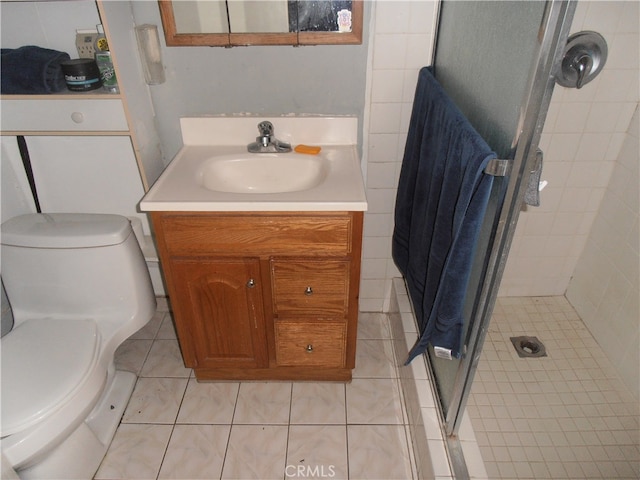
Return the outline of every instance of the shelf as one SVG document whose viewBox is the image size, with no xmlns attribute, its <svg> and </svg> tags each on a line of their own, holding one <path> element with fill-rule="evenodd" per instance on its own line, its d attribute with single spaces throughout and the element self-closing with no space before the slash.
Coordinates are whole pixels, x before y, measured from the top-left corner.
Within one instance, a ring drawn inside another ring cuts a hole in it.
<svg viewBox="0 0 640 480">
<path fill-rule="evenodd" d="M 110 92 L 98 93 L 96 91 L 84 92 L 73 92 L 69 91 L 53 94 L 8 94 L 0 95 L 0 100 L 63 100 L 71 98 L 76 99 L 81 98 L 90 100 L 95 99 L 99 100 L 108 99 L 121 99 L 121 93 L 108 93 Z"/>
</svg>

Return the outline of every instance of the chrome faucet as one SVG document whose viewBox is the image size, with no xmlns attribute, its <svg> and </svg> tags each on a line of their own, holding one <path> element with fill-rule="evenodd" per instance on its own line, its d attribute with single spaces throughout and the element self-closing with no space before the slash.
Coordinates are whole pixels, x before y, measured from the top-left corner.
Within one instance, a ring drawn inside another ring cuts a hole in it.
<svg viewBox="0 0 640 480">
<path fill-rule="evenodd" d="M 256 137 L 256 141 L 248 144 L 247 149 L 249 153 L 283 153 L 290 152 L 292 149 L 290 144 L 278 140 L 273 136 L 274 132 L 274 128 L 272 123 L 268 121 L 261 121 L 258 125 L 260 136 Z"/>
</svg>

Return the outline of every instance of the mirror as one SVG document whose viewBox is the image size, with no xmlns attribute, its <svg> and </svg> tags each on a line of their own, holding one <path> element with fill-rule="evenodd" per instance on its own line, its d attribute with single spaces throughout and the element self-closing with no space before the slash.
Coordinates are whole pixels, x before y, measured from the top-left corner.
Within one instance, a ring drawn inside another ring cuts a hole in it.
<svg viewBox="0 0 640 480">
<path fill-rule="evenodd" d="M 251 45 L 303 45 L 326 44 L 361 44 L 362 34 L 363 0 L 158 0 L 167 46 L 228 46 Z"/>
</svg>

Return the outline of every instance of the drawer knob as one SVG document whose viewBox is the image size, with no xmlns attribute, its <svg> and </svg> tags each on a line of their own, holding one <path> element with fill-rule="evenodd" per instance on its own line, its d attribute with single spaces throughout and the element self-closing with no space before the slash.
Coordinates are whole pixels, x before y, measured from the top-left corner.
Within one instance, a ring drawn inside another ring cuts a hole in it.
<svg viewBox="0 0 640 480">
<path fill-rule="evenodd" d="M 313 291 L 311 286 L 307 286 L 304 292 L 305 295 L 309 296 L 313 294 Z"/>
<path fill-rule="evenodd" d="M 246 284 L 247 288 L 254 288 L 256 284 L 253 278 L 250 278 Z"/>
<path fill-rule="evenodd" d="M 312 353 L 313 351 L 313 346 L 312 344 L 308 344 L 306 347 L 306 350 L 308 353 Z"/>
<path fill-rule="evenodd" d="M 84 121 L 84 117 L 82 112 L 74 112 L 71 114 L 71 118 L 74 123 L 79 124 L 83 122 Z"/>
</svg>

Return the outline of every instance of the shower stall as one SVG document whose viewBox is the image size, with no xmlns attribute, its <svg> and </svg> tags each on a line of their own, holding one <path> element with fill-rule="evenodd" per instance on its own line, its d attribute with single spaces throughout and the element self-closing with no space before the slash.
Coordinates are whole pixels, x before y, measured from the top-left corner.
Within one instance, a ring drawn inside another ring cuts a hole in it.
<svg viewBox="0 0 640 480">
<path fill-rule="evenodd" d="M 575 2 L 469 2 L 443 1 L 440 5 L 437 39 L 433 63 L 436 78 L 476 130 L 507 166 L 495 179 L 473 262 L 472 273 L 465 299 L 464 356 L 451 360 L 439 358 L 430 347 L 428 354 L 445 419 L 445 433 L 450 437 L 456 435 L 480 354 L 505 264 L 530 177 L 540 159 L 538 145 L 554 86 L 554 74 L 560 61 L 575 8 Z"/>
<path fill-rule="evenodd" d="M 528 263 L 526 249 L 532 246 L 532 229 L 543 224 L 523 201 L 528 185 L 547 148 L 557 156 L 559 142 L 569 140 L 587 156 L 594 155 L 584 147 L 595 145 L 590 130 L 596 128 L 596 116 L 590 117 L 580 128 L 543 135 L 545 118 L 560 125 L 560 118 L 569 114 L 550 103 L 554 88 L 562 90 L 555 96 L 568 100 L 567 110 L 577 110 L 581 90 L 566 91 L 555 85 L 562 63 L 578 2 L 568 1 L 469 2 L 443 0 L 440 7 L 433 60 L 437 79 L 476 129 L 501 158 L 510 160 L 506 174 L 495 179 L 489 206 L 480 238 L 465 302 L 465 353 L 459 360 L 439 359 L 430 348 L 427 361 L 442 415 L 442 424 L 453 466 L 462 479 L 467 473 L 464 464 L 464 455 L 457 437 L 503 276 L 509 281 L 504 289 L 507 295 L 565 295 L 588 310 L 588 301 L 583 298 L 592 281 L 582 279 L 568 286 L 570 278 L 586 268 L 577 264 L 595 213 L 583 213 L 579 239 L 566 240 L 574 250 L 559 254 L 557 261 L 564 262 L 564 268 L 544 282 L 524 288 L 516 282 L 528 273 L 517 268 Z M 561 199 L 572 194 L 579 195 L 586 204 L 602 200 L 604 187 L 596 193 L 585 184 L 580 184 L 580 164 L 574 163 L 563 179 L 563 184 L 550 184 L 549 197 L 543 197 L 540 217 L 554 215 L 554 226 L 548 228 L 563 232 L 562 221 L 575 222 L 563 209 Z M 626 113 L 617 117 L 620 124 L 628 125 L 638 101 L 637 84 L 638 66 L 637 59 L 628 64 L 631 74 L 619 106 Z M 580 7 L 577 20 L 578 26 L 587 22 L 589 15 L 612 15 L 604 8 Z M 637 272 L 635 298 L 632 290 L 617 294 L 627 302 L 625 316 L 637 311 Z M 631 376 L 638 366 L 637 349 L 623 345 Z M 637 239 L 637 205 L 629 220 L 631 233 L 624 240 Z M 590 95 L 612 83 L 609 77 L 584 89 Z M 527 337 L 520 345 L 527 351 L 539 353 L 539 345 Z M 550 247 L 561 244 L 547 231 L 545 238 L 533 232 L 533 238 L 544 238 Z M 613 46 L 614 63 L 623 49 L 622 40 L 616 37 Z M 630 25 L 628 39 L 637 41 L 638 26 Z M 560 204 L 559 211 L 551 213 L 545 201 Z M 517 228 L 519 218 L 524 211 L 527 229 Z M 553 162 L 551 172 L 557 179 L 558 163 Z M 511 248 L 516 250 L 517 259 L 508 261 Z M 631 335 L 638 339 L 637 325 L 631 325 Z M 587 170 L 594 166 L 595 160 L 581 165 Z M 611 173 L 611 162 L 605 162 L 602 168 Z M 633 266 L 627 270 L 633 286 Z M 614 140 L 606 139 L 610 149 L 615 148 Z M 541 258 L 540 263 L 549 265 L 549 258 Z M 634 71 L 636 90 L 632 90 Z M 634 259 L 637 268 L 637 244 Z M 579 146 L 581 137 L 586 146 Z"/>
</svg>

